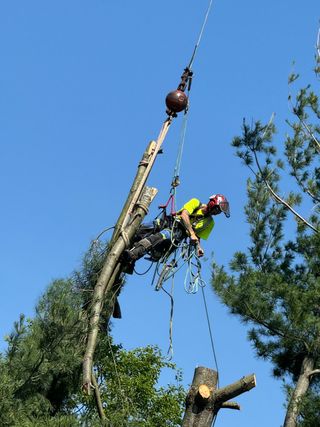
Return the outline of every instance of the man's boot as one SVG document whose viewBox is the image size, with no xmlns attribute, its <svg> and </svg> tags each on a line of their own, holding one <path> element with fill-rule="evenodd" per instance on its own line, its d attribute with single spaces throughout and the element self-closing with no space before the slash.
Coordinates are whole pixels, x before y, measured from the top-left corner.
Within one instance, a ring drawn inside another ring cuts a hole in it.
<svg viewBox="0 0 320 427">
<path fill-rule="evenodd" d="M 122 257 L 123 261 L 126 265 L 124 272 L 128 274 L 132 274 L 133 273 L 135 261 L 136 261 L 145 255 L 151 248 L 155 246 L 162 241 L 165 237 L 161 233 L 157 233 L 154 235 L 152 235 L 139 241 L 133 248 L 129 250 L 125 250 Z"/>
<path fill-rule="evenodd" d="M 131 261 L 135 261 L 139 259 L 145 255 L 152 245 L 152 243 L 146 238 L 143 239 L 139 241 L 132 249 L 124 251 L 124 259 L 129 262 Z"/>
</svg>

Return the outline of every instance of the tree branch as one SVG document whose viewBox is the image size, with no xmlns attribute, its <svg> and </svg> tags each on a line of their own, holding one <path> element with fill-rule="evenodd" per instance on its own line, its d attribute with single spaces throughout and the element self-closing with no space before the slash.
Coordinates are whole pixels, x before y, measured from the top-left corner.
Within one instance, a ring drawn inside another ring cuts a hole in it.
<svg viewBox="0 0 320 427">
<path fill-rule="evenodd" d="M 241 409 L 240 405 L 236 402 L 231 401 L 227 401 L 227 402 L 222 403 L 221 408 L 224 409 L 228 409 L 241 410 Z"/>
<path fill-rule="evenodd" d="M 260 175 L 266 186 L 269 191 L 275 199 L 278 202 L 282 204 L 289 210 L 306 225 L 319 234 L 319 230 L 318 230 L 297 212 L 284 200 L 273 190 L 268 181 L 264 178 L 262 170 L 255 150 L 253 148 L 252 152 L 253 151 L 258 169 L 259 169 Z"/>
<path fill-rule="evenodd" d="M 313 370 L 313 371 L 309 373 L 309 377 L 313 376 L 314 375 L 319 375 L 320 373 L 320 369 L 317 369 Z"/>
<path fill-rule="evenodd" d="M 214 400 L 217 402 L 224 402 L 230 399 L 250 390 L 256 386 L 256 379 L 254 374 L 247 376 L 242 378 L 238 381 L 232 384 L 222 388 L 218 389 L 214 394 Z"/>
<path fill-rule="evenodd" d="M 290 101 L 293 114 L 298 117 L 299 120 L 302 125 L 313 141 L 315 143 L 318 153 L 320 153 L 320 144 L 319 142 L 310 128 L 307 124 L 298 113 L 296 108 L 293 105 L 291 101 Z"/>
<path fill-rule="evenodd" d="M 94 386 L 94 394 L 96 402 L 97 409 L 101 420 L 105 420 L 106 418 L 102 403 L 100 394 L 99 390 L 99 386 L 96 379 L 94 372 L 92 372 L 92 377 L 91 377 L 93 388 Z"/>
</svg>

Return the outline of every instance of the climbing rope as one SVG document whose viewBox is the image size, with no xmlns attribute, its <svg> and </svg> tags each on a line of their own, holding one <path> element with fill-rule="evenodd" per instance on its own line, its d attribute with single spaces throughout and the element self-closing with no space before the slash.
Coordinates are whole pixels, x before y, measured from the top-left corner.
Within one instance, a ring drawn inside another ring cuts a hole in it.
<svg viewBox="0 0 320 427">
<path fill-rule="evenodd" d="M 171 185 L 174 190 L 180 183 L 180 172 L 182 157 L 184 146 L 186 134 L 188 115 L 188 109 L 186 109 L 184 115 L 181 128 L 180 134 L 180 138 L 176 160 L 175 166 L 174 168 L 173 177 Z"/>
<path fill-rule="evenodd" d="M 94 239 L 92 240 L 91 245 L 92 248 L 96 247 L 99 243 L 99 241 L 103 234 L 104 234 L 110 230 L 115 228 L 115 226 L 111 226 L 107 228 L 106 228 L 100 232 L 98 236 Z"/>
<path fill-rule="evenodd" d="M 218 364 L 213 337 L 208 309 L 205 295 L 204 288 L 203 286 L 201 287 L 203 299 L 205 310 L 208 327 L 212 351 L 215 365 L 218 375 L 218 382 L 217 384 L 219 389 L 219 371 Z"/>
<path fill-rule="evenodd" d="M 168 360 L 172 360 L 174 354 L 173 345 L 173 324 L 174 304 L 173 292 L 174 290 L 174 276 L 172 276 L 171 287 L 171 291 L 169 292 L 163 287 L 161 288 L 163 292 L 164 292 L 169 296 L 170 300 L 170 308 L 169 329 L 169 347 L 167 352 L 167 356 Z"/>
<path fill-rule="evenodd" d="M 195 248 L 192 252 L 192 257 L 189 258 L 187 272 L 185 278 L 185 289 L 187 293 L 193 294 L 197 292 L 200 286 L 201 289 L 204 305 L 209 334 L 212 351 L 215 365 L 218 375 L 218 388 L 219 386 L 219 371 L 217 358 L 215 348 L 212 331 L 208 309 L 207 303 L 204 290 L 206 283 L 201 275 L 201 263 L 198 256 L 195 253 Z M 187 285 L 187 278 L 189 278 L 189 282 Z M 193 257 L 195 258 L 195 262 L 193 261 Z"/>
<path fill-rule="evenodd" d="M 190 294 L 194 294 L 198 292 L 199 287 L 205 287 L 206 285 L 205 281 L 201 278 L 201 263 L 198 256 L 196 254 L 196 249 L 194 246 L 188 259 L 188 266 L 185 277 L 184 284 L 185 291 Z M 195 262 L 192 260 L 195 259 Z"/>
<path fill-rule="evenodd" d="M 153 265 L 153 262 L 151 262 L 150 266 L 143 272 L 142 273 L 138 272 L 135 268 L 134 270 L 135 274 L 139 275 L 140 276 L 146 275 L 151 269 Z"/>
</svg>

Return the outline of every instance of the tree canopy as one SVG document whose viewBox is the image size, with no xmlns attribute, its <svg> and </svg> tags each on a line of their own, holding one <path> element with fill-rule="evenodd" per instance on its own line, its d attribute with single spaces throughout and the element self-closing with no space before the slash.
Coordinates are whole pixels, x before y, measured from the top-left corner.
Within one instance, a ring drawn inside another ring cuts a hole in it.
<svg viewBox="0 0 320 427">
<path fill-rule="evenodd" d="M 212 283 L 217 293 L 233 314 L 238 315 L 242 321 L 250 326 L 248 335 L 258 357 L 271 361 L 274 375 L 285 380 L 288 399 L 287 413 L 284 425 L 288 427 L 297 425 L 308 426 L 315 425 L 312 420 L 319 419 L 320 413 L 319 399 L 320 335 L 320 178 L 319 155 L 320 151 L 319 100 L 310 85 L 298 91 L 293 104 L 291 95 L 288 100 L 292 108 L 293 119 L 287 121 L 290 131 L 285 138 L 282 153 L 278 154 L 279 143 L 275 142 L 276 129 L 272 119 L 264 126 L 259 120 L 250 127 L 244 120 L 242 135 L 234 138 L 233 143 L 237 155 L 251 171 L 253 176 L 247 180 L 247 203 L 245 207 L 245 215 L 250 228 L 250 244 L 246 250 L 235 252 L 228 268 L 215 266 Z M 280 195 L 283 182 L 288 187 L 297 189 L 284 196 Z M 288 80 L 292 83 L 299 77 L 293 74 Z M 319 57 L 317 57 L 316 73 L 318 73 Z M 294 182 L 288 183 L 290 176 Z"/>
<path fill-rule="evenodd" d="M 181 374 L 174 364 L 167 361 L 157 347 L 151 346 L 127 351 L 120 345 L 115 344 L 110 334 L 110 326 L 101 322 L 102 333 L 97 348 L 94 372 L 99 391 L 94 397 L 84 395 L 81 390 L 81 368 L 88 323 L 87 315 L 88 297 L 97 273 L 100 267 L 105 247 L 98 250 L 91 250 L 85 256 L 82 269 L 65 280 L 54 280 L 40 299 L 35 310 L 35 316 L 31 319 L 26 319 L 22 314 L 7 339 L 9 349 L 0 357 L 0 425 L 5 426 L 55 426 L 102 425 L 97 410 L 99 403 L 105 415 L 104 425 L 116 427 L 129 426 L 178 426 L 181 420 L 185 393 L 181 383 Z M 162 369 L 170 369 L 173 374 L 173 383 L 161 388 L 158 383 Z"/>
</svg>

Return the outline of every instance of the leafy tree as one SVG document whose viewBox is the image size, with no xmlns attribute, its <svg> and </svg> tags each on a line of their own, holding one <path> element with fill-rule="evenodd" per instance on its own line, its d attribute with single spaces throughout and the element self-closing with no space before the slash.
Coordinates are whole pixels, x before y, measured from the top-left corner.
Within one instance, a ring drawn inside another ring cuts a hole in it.
<svg viewBox="0 0 320 427">
<path fill-rule="evenodd" d="M 276 130 L 272 119 L 266 126 L 257 121 L 251 128 L 244 122 L 242 135 L 232 140 L 237 155 L 250 169 L 254 176 L 247 181 L 247 201 L 245 212 L 250 229 L 251 244 L 245 252 L 235 252 L 228 271 L 223 267 L 215 266 L 212 283 L 217 293 L 233 314 L 238 315 L 243 322 L 250 325 L 249 336 L 257 355 L 272 362 L 274 375 L 287 381 L 288 404 L 284 427 L 315 426 L 319 424 L 320 402 L 319 392 L 320 378 L 320 210 L 320 177 L 319 156 L 320 150 L 319 99 L 308 85 L 297 93 L 294 106 L 290 97 L 294 120 L 287 122 L 292 132 L 286 138 L 284 146 L 284 156 L 278 158 L 276 145 L 273 141 Z M 284 197 L 280 196 L 280 182 L 286 167 L 288 171 L 286 177 L 290 176 L 294 179 L 297 190 Z M 295 231 L 292 232 L 292 215 L 295 220 Z M 295 81 L 297 76 L 290 76 L 290 82 Z M 297 209 L 306 212 L 302 215 Z"/>
<path fill-rule="evenodd" d="M 119 345 L 114 344 L 110 335 L 110 326 L 102 323 L 101 327 L 104 331 L 98 344 L 95 371 L 100 393 L 94 393 L 97 400 L 84 396 L 81 391 L 81 368 L 88 323 L 87 310 L 90 301 L 89 297 L 106 248 L 102 246 L 85 254 L 83 268 L 67 280 L 55 280 L 40 299 L 36 307 L 34 319 L 25 319 L 23 315 L 14 325 L 12 333 L 7 337 L 8 345 L 7 353 L 0 357 L 0 425 L 25 427 L 38 426 L 102 426 L 96 407 L 99 401 L 106 418 L 103 424 L 111 427 L 136 426 L 176 426 L 180 423 L 185 394 L 181 384 L 181 373 L 175 369 L 175 365 L 166 361 L 156 347 L 149 347 L 126 351 Z M 162 388 L 157 385 L 162 368 L 171 369 L 175 374 L 175 383 Z"/>
</svg>

